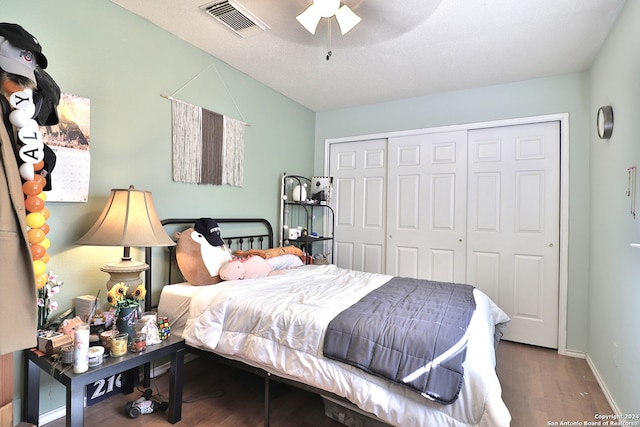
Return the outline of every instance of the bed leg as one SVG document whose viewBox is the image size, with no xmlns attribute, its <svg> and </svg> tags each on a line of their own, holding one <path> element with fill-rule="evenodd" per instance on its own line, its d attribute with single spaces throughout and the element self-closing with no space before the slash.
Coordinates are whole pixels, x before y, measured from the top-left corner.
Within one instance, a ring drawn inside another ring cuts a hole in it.
<svg viewBox="0 0 640 427">
<path fill-rule="evenodd" d="M 269 380 L 270 375 L 269 373 L 265 376 L 264 385 L 264 417 L 265 415 L 264 423 L 265 427 L 269 427 L 270 425 L 270 378 Z"/>
</svg>

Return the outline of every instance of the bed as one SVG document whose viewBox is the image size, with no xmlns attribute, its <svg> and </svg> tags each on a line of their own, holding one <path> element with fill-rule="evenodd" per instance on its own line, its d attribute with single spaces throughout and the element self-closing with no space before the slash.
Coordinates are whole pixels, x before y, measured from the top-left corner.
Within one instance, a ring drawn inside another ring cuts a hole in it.
<svg viewBox="0 0 640 427">
<path fill-rule="evenodd" d="M 269 425 L 269 381 L 279 381 L 313 391 L 334 401 L 339 401 L 390 425 L 401 426 L 509 426 L 511 418 L 501 396 L 502 390 L 495 371 L 495 348 L 509 317 L 478 289 L 472 289 L 475 306 L 466 334 L 466 356 L 463 360 L 464 374 L 455 400 L 449 404 L 442 404 L 401 384 L 397 384 L 352 365 L 324 356 L 323 347 L 328 324 L 339 314 L 390 281 L 391 276 L 341 269 L 333 265 L 303 265 L 293 268 L 278 270 L 278 274 L 263 278 L 222 282 L 214 285 L 197 286 L 166 280 L 170 284 L 162 287 L 158 307 L 158 315 L 170 318 L 171 333 L 182 336 L 192 352 L 244 367 L 265 377 L 265 425 Z M 216 220 L 228 245 L 234 250 L 273 246 L 273 233 L 269 222 L 260 219 Z M 163 220 L 166 226 L 192 226 L 194 219 Z M 154 257 L 148 248 L 147 263 L 151 266 Z M 152 289 L 151 273 L 147 275 L 147 290 Z M 167 269 L 169 279 L 176 272 L 174 266 Z M 238 228 L 239 224 L 251 231 L 244 233 Z M 151 272 L 159 270 L 152 265 Z"/>
</svg>

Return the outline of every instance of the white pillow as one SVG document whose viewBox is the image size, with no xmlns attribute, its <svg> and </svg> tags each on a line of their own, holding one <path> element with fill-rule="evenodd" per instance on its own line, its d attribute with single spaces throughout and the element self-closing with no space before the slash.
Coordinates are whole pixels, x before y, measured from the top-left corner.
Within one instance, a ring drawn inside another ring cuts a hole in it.
<svg viewBox="0 0 640 427">
<path fill-rule="evenodd" d="M 291 254 L 284 254 L 286 255 L 281 255 L 274 257 L 266 259 L 267 262 L 272 266 L 273 270 L 280 270 L 303 265 L 302 260 L 298 256 Z"/>
</svg>

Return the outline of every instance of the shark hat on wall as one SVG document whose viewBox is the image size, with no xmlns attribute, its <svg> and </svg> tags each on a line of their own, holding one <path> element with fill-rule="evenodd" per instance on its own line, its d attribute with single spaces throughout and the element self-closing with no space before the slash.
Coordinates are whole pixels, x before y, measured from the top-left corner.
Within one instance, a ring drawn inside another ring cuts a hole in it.
<svg viewBox="0 0 640 427">
<path fill-rule="evenodd" d="M 201 218 L 195 222 L 194 226 L 194 230 L 199 233 L 203 235 L 207 242 L 213 246 L 223 246 L 224 244 L 220 233 L 220 229 L 217 223 L 213 219 L 209 218 Z"/>
</svg>

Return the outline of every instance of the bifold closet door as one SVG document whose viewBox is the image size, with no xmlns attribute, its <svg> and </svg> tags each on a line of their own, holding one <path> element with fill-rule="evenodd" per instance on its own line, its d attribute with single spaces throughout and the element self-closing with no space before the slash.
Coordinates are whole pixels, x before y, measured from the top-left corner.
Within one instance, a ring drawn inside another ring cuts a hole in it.
<svg viewBox="0 0 640 427">
<path fill-rule="evenodd" d="M 390 138 L 388 146 L 387 247 L 387 274 L 441 281 L 462 283 L 466 281 L 466 173 L 467 163 L 466 154 L 467 130 L 438 133 L 432 133 Z"/>
<path fill-rule="evenodd" d="M 468 282 L 488 294 L 512 319 L 505 331 L 505 339 L 557 349 L 558 325 L 560 194 L 560 122 L 550 122 L 474 130 L 469 131 L 468 170 L 468 191 L 467 276 Z"/>
<path fill-rule="evenodd" d="M 558 324 L 560 195 L 560 122 L 539 123 L 403 136 L 372 140 L 331 144 L 330 149 L 330 173 L 334 178 L 333 206 L 336 212 L 336 264 L 341 267 L 392 275 L 472 284 L 488 294 L 513 319 L 505 332 L 505 339 L 553 348 L 557 348 Z"/>
<path fill-rule="evenodd" d="M 375 139 L 332 144 L 330 148 L 330 174 L 333 178 L 333 189 L 331 204 L 335 211 L 334 263 L 339 267 L 369 272 L 385 273 L 386 176 L 387 158 L 387 139 Z"/>
</svg>

